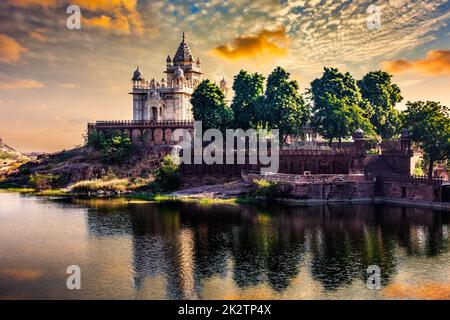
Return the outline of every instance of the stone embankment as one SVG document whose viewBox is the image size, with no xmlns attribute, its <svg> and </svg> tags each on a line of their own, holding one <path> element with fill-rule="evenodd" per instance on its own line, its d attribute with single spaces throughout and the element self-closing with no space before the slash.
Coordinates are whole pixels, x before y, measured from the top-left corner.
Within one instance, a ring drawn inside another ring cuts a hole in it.
<svg viewBox="0 0 450 320">
<path fill-rule="evenodd" d="M 301 200 L 322 201 L 329 201 L 370 200 L 374 198 L 375 179 L 361 174 L 337 175 L 299 175 L 277 174 L 266 174 L 262 175 L 258 172 L 242 171 L 242 180 L 250 184 L 254 184 L 256 180 L 262 179 L 279 183 L 282 193 L 288 198 Z"/>
</svg>

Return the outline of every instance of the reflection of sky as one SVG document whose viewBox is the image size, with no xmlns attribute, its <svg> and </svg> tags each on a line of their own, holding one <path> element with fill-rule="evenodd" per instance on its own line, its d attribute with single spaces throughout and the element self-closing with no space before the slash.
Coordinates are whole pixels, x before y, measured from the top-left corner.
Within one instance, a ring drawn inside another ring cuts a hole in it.
<svg viewBox="0 0 450 320">
<path fill-rule="evenodd" d="M 103 1 L 77 0 L 83 15 L 82 30 L 69 31 L 65 27 L 64 1 L 56 0 L 5 0 L 0 3 L 0 118 L 0 136 L 19 148 L 27 150 L 52 150 L 71 147 L 81 142 L 80 137 L 88 121 L 99 119 L 131 119 L 131 113 L 129 93 L 131 73 L 138 64 L 146 77 L 162 79 L 166 56 L 174 54 L 184 30 L 187 34 L 187 40 L 195 57 L 201 56 L 206 77 L 219 82 L 223 76 L 230 80 L 242 68 L 266 74 L 279 64 L 288 69 L 304 90 L 315 77 L 320 75 L 323 66 L 337 66 L 359 78 L 369 70 L 380 68 L 381 63 L 405 58 L 409 61 L 424 60 L 430 50 L 450 50 L 449 21 L 450 3 L 446 0 L 388 0 L 378 1 L 382 13 L 380 30 L 370 31 L 366 29 L 367 7 L 374 1 L 308 0 L 304 1 L 284 0 L 280 1 L 220 0 L 203 1 L 125 0 Z M 441 75 L 428 74 L 417 68 L 395 77 L 405 96 L 405 100 L 431 99 L 450 105 L 447 90 L 450 84 L 448 59 L 425 61 L 428 66 L 440 66 Z"/>
<path fill-rule="evenodd" d="M 128 298 L 135 299 L 193 298 L 208 299 L 317 299 L 450 298 L 450 260 L 448 230 L 448 214 L 433 212 L 423 209 L 405 209 L 384 207 L 377 215 L 370 206 L 313 207 L 309 209 L 265 209 L 263 214 L 250 207 L 218 207 L 170 206 L 138 204 L 128 205 L 124 202 L 108 203 L 104 200 L 89 203 L 85 201 L 70 204 L 0 193 L 0 298 Z M 379 264 L 387 280 L 381 291 L 368 290 L 362 277 L 366 265 Z M 82 272 L 82 292 L 65 290 L 65 268 L 72 264 L 80 265 Z M 338 271 L 339 277 L 333 277 L 329 270 Z"/>
</svg>

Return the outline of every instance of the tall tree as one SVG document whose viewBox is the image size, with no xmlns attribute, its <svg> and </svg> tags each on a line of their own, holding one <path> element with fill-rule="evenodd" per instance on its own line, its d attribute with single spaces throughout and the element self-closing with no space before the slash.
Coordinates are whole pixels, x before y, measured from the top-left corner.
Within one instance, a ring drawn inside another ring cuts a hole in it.
<svg viewBox="0 0 450 320">
<path fill-rule="evenodd" d="M 407 108 L 402 115 L 405 126 L 410 130 L 412 139 L 425 153 L 428 159 L 429 166 L 428 171 L 428 176 L 432 177 L 434 165 L 436 161 L 442 161 L 450 159 L 450 109 L 442 105 L 438 102 L 430 101 L 418 101 L 416 102 L 407 102 Z"/>
<path fill-rule="evenodd" d="M 368 119 L 371 114 L 370 107 L 367 102 L 362 99 L 361 94 L 355 80 L 349 73 L 342 74 L 337 68 L 324 68 L 324 72 L 321 78 L 314 80 L 311 84 L 311 89 L 313 104 L 313 111 L 312 126 L 324 137 L 329 140 L 330 144 L 336 137 L 340 141 L 344 138 L 350 137 L 358 128 L 362 129 L 368 134 L 373 134 L 373 127 Z"/>
<path fill-rule="evenodd" d="M 234 122 L 236 128 L 246 130 L 250 128 L 255 128 L 258 124 L 259 118 L 257 114 L 257 107 L 263 97 L 264 89 L 264 79 L 263 75 L 257 73 L 251 74 L 244 70 L 241 70 L 234 78 L 233 89 L 235 94 L 231 106 L 235 116 Z"/>
<path fill-rule="evenodd" d="M 395 109 L 395 105 L 403 100 L 400 89 L 397 85 L 392 83 L 392 77 L 389 73 L 382 71 L 375 71 L 367 73 L 362 79 L 357 82 L 361 92 L 362 98 L 367 100 L 370 104 L 373 113 L 370 120 L 377 134 L 379 135 L 384 139 L 391 139 L 395 134 L 399 132 L 401 124 L 400 121 L 399 112 Z"/>
<path fill-rule="evenodd" d="M 227 106 L 224 100 L 224 95 L 220 88 L 209 80 L 207 79 L 201 82 L 195 90 L 192 96 L 191 101 L 193 108 L 193 116 L 196 121 L 202 121 L 202 127 L 204 131 L 211 129 L 218 129 L 223 132 L 227 129 L 232 127 L 234 117 L 232 109 Z"/>
<path fill-rule="evenodd" d="M 258 113 L 262 122 L 266 123 L 272 129 L 279 129 L 281 143 L 284 144 L 289 135 L 297 136 L 302 134 L 302 130 L 309 117 L 309 110 L 303 98 L 298 92 L 299 86 L 297 82 L 289 78 L 290 74 L 280 67 L 277 67 L 269 76 L 267 82 L 267 86 L 263 103 L 260 105 Z"/>
</svg>

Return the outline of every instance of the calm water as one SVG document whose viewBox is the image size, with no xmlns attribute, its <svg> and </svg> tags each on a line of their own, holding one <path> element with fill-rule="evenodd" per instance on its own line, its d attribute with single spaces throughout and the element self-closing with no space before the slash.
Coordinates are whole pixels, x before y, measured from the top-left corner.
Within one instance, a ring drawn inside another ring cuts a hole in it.
<svg viewBox="0 0 450 320">
<path fill-rule="evenodd" d="M 449 213 L 421 209 L 363 205 L 336 205 L 302 208 L 239 206 L 224 205 L 202 206 L 191 204 L 155 204 L 112 200 L 48 199 L 12 194 L 0 193 L 0 299 L 46 299 L 63 298 L 74 299 L 109 298 L 132 299 L 376 299 L 440 298 L 450 299 Z M 382 269 L 382 290 L 368 290 L 366 284 L 366 267 L 375 264 Z M 69 291 L 66 287 L 66 268 L 70 265 L 80 265 L 82 290 Z"/>
</svg>

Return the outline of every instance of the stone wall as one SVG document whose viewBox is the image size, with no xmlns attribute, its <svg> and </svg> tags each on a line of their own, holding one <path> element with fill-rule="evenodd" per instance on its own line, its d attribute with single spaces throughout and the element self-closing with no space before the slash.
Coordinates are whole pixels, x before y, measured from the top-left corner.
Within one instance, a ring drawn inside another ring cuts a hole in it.
<svg viewBox="0 0 450 320">
<path fill-rule="evenodd" d="M 288 198 L 307 200 L 326 200 L 331 201 L 363 199 L 372 199 L 374 195 L 375 182 L 372 178 L 361 175 L 318 175 L 306 176 L 278 174 L 272 175 L 261 175 L 256 172 L 247 172 L 243 171 L 242 176 L 243 180 L 249 183 L 254 183 L 254 180 L 263 179 L 279 183 L 283 194 Z"/>
<path fill-rule="evenodd" d="M 377 175 L 376 179 L 375 188 L 375 196 L 378 197 L 411 200 L 433 202 L 438 202 L 442 201 L 442 189 L 443 179 L 431 179 L 419 177 L 386 176 Z"/>
</svg>

